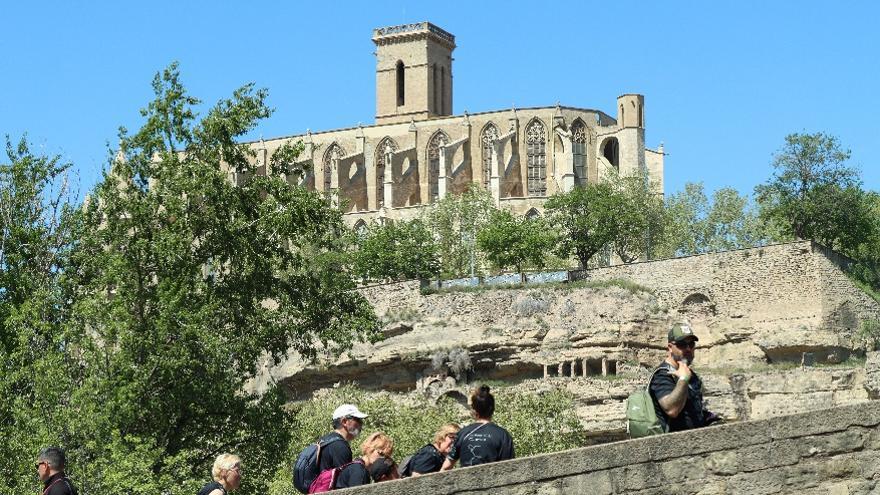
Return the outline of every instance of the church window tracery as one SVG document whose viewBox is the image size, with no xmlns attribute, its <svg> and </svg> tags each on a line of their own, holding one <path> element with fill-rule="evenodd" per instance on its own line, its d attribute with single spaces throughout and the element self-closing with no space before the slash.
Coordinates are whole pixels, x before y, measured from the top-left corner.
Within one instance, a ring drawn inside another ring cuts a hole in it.
<svg viewBox="0 0 880 495">
<path fill-rule="evenodd" d="M 332 174 L 338 170 L 339 161 L 346 156 L 344 149 L 338 144 L 334 142 L 328 148 L 324 155 L 323 167 L 324 189 L 325 192 L 330 192 L 332 185 Z"/>
<path fill-rule="evenodd" d="M 493 123 L 489 123 L 484 129 L 481 135 L 481 142 L 483 173 L 483 184 L 488 188 L 492 171 L 492 157 L 495 152 L 494 145 L 499 136 L 499 132 L 497 127 Z"/>
<path fill-rule="evenodd" d="M 546 136 L 545 127 L 542 122 L 536 119 L 528 125 L 526 132 L 528 175 L 528 196 L 546 196 Z"/>
<path fill-rule="evenodd" d="M 442 131 L 438 131 L 431 139 L 428 146 L 428 161 L 429 167 L 428 174 L 429 188 L 431 195 L 431 199 L 436 200 L 439 196 L 439 183 L 440 161 L 439 148 L 448 144 L 448 138 Z"/>
<path fill-rule="evenodd" d="M 384 185 L 385 180 L 386 166 L 390 169 L 391 165 L 391 156 L 397 150 L 397 146 L 393 139 L 386 137 L 379 144 L 376 149 L 375 160 L 377 169 L 376 172 L 376 189 L 377 207 L 381 209 L 384 205 L 385 196 Z"/>
<path fill-rule="evenodd" d="M 587 181 L 587 146 L 589 139 L 586 126 L 582 121 L 578 119 L 573 124 L 571 129 L 572 133 L 572 150 L 574 166 L 575 182 L 576 185 L 586 185 Z"/>
</svg>

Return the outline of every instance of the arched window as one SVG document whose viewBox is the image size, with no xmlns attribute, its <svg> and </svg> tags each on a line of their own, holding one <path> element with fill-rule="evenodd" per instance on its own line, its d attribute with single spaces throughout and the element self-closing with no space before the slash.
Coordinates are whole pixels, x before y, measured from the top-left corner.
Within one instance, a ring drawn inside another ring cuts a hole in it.
<svg viewBox="0 0 880 495">
<path fill-rule="evenodd" d="M 530 123 L 526 130 L 527 155 L 528 177 L 528 196 L 546 196 L 546 138 L 545 127 L 541 121 L 536 119 Z"/>
<path fill-rule="evenodd" d="M 330 192 L 332 185 L 332 174 L 337 171 L 339 162 L 346 154 L 344 150 L 341 146 L 334 142 L 328 148 L 324 155 L 323 165 L 324 187 L 324 192 Z"/>
<path fill-rule="evenodd" d="M 391 167 L 390 159 L 393 152 L 397 151 L 397 146 L 393 139 L 386 137 L 379 144 L 376 149 L 375 155 L 376 171 L 376 189 L 377 207 L 381 209 L 384 205 L 384 185 L 385 179 L 386 165 L 389 169 L 388 173 L 391 173 L 390 167 Z"/>
<path fill-rule="evenodd" d="M 484 128 L 481 134 L 481 140 L 483 180 L 484 186 L 488 188 L 490 179 L 492 172 L 492 156 L 494 153 L 494 144 L 500 135 L 497 127 L 493 123 L 489 123 Z"/>
<path fill-rule="evenodd" d="M 586 185 L 587 181 L 587 146 L 589 139 L 586 126 L 579 118 L 573 124 L 571 129 L 572 133 L 572 149 L 574 166 L 575 182 L 576 185 Z"/>
<path fill-rule="evenodd" d="M 397 98 L 397 106 L 403 106 L 405 103 L 405 72 L 404 65 L 402 61 L 398 61 L 396 67 Z"/>
<path fill-rule="evenodd" d="M 437 66 L 436 64 L 432 66 L 432 75 L 433 97 L 433 109 L 435 114 L 442 114 L 442 110 L 439 108 L 438 97 L 440 92 L 439 87 L 439 83 L 437 77 Z"/>
<path fill-rule="evenodd" d="M 620 128 L 625 126 L 625 110 L 623 105 L 621 103 L 619 110 L 619 120 L 618 124 Z"/>
<path fill-rule="evenodd" d="M 431 194 L 431 198 L 435 200 L 439 197 L 439 172 L 441 167 L 439 153 L 440 146 L 448 143 L 448 138 L 441 130 L 433 136 L 429 142 L 427 151 L 429 167 L 428 174 L 429 189 Z"/>
<path fill-rule="evenodd" d="M 355 224 L 353 229 L 358 239 L 362 240 L 366 237 L 368 228 L 366 223 L 363 219 L 359 219 Z"/>
<path fill-rule="evenodd" d="M 446 105 L 445 82 L 446 78 L 445 73 L 445 67 L 441 66 L 440 73 L 440 115 L 447 115 L 446 109 Z"/>
<path fill-rule="evenodd" d="M 618 139 L 612 137 L 605 140 L 602 145 L 602 154 L 604 157 L 615 170 L 619 172 L 619 148 Z"/>
</svg>

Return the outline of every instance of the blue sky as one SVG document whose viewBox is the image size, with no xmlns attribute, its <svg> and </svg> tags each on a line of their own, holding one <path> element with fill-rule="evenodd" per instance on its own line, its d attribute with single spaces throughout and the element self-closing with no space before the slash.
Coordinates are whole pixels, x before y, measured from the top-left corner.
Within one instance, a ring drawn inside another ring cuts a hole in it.
<svg viewBox="0 0 880 495">
<path fill-rule="evenodd" d="M 107 143 L 115 144 L 118 125 L 137 129 L 140 109 L 151 99 L 151 76 L 174 60 L 179 61 L 183 80 L 192 95 L 212 104 L 248 81 L 269 89 L 274 113 L 250 137 L 271 137 L 372 123 L 375 112 L 375 63 L 370 31 L 375 27 L 428 20 L 456 35 L 454 113 L 556 104 L 599 109 L 613 115 L 618 94 L 644 93 L 647 146 L 655 147 L 663 140 L 666 151 L 666 193 L 676 192 L 688 181 L 703 181 L 709 191 L 729 185 L 747 193 L 771 175 L 770 160 L 787 133 L 823 131 L 837 136 L 852 152 L 851 164 L 860 167 L 866 188 L 880 190 L 880 57 L 879 2 L 748 1 L 728 2 L 454 2 L 165 2 L 0 2 L 0 133 L 18 139 L 24 131 L 41 152 L 58 153 L 75 165 L 83 192 L 94 184 L 107 160 Z"/>
</svg>

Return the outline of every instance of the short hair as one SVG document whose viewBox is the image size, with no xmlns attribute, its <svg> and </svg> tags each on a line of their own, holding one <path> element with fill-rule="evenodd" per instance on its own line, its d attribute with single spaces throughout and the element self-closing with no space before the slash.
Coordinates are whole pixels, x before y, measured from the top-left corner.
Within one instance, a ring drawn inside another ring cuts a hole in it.
<svg viewBox="0 0 880 495">
<path fill-rule="evenodd" d="M 66 457 L 64 451 L 58 447 L 47 447 L 40 451 L 38 459 L 47 463 L 52 470 L 61 471 L 65 469 L 66 465 Z"/>
<path fill-rule="evenodd" d="M 442 442 L 445 437 L 452 434 L 457 434 L 461 429 L 458 425 L 453 423 L 443 425 L 435 434 L 434 437 L 434 443 L 438 443 Z"/>
<path fill-rule="evenodd" d="M 212 468 L 212 478 L 216 481 L 221 481 L 223 471 L 227 471 L 241 465 L 241 461 L 240 457 L 236 455 L 227 453 L 223 453 L 218 456 L 215 461 Z"/>
<path fill-rule="evenodd" d="M 378 451 L 382 452 L 386 456 L 392 455 L 394 446 L 393 440 L 389 436 L 382 432 L 375 432 L 367 437 L 361 446 L 361 451 L 364 456 L 366 456 Z"/>
<path fill-rule="evenodd" d="M 495 401 L 488 386 L 483 385 L 473 391 L 470 399 L 472 408 L 480 418 L 490 419 L 494 413 L 495 407 Z"/>
</svg>

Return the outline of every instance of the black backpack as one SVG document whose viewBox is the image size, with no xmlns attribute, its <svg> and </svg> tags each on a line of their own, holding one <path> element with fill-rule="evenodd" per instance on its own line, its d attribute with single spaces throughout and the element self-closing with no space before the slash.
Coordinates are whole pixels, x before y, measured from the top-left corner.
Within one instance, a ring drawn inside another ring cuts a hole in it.
<svg viewBox="0 0 880 495">
<path fill-rule="evenodd" d="M 307 494 L 312 483 L 320 473 L 319 464 L 321 449 L 332 442 L 344 440 L 338 436 L 330 439 L 324 442 L 319 441 L 304 448 L 299 454 L 293 466 L 293 482 L 294 486 L 300 493 Z"/>
</svg>

